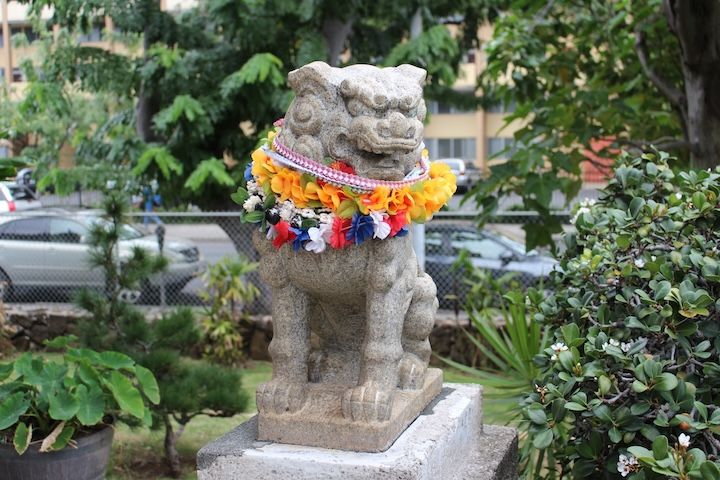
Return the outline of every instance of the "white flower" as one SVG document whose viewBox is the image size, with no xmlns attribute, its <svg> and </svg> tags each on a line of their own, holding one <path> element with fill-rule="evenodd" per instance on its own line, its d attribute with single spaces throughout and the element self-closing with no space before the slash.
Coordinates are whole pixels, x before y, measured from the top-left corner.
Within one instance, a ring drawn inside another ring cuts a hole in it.
<svg viewBox="0 0 720 480">
<path fill-rule="evenodd" d="M 678 438 L 678 442 L 681 447 L 687 448 L 690 444 L 690 436 L 683 433 L 681 433 Z"/>
<path fill-rule="evenodd" d="M 329 237 L 331 233 L 331 225 L 327 224 L 320 224 L 320 227 L 312 227 L 308 229 L 308 235 L 310 239 L 304 246 L 307 251 L 311 251 L 315 253 L 320 253 L 326 249 L 326 242 L 329 241 Z"/>
<path fill-rule="evenodd" d="M 320 213 L 319 216 L 319 222 L 323 224 L 328 224 L 332 225 L 332 224 L 334 220 L 334 215 L 330 213 Z"/>
<path fill-rule="evenodd" d="M 267 232 L 266 237 L 269 240 L 274 240 L 277 236 L 277 231 L 274 225 L 270 224 Z"/>
<path fill-rule="evenodd" d="M 256 206 L 262 203 L 262 199 L 257 195 L 252 195 L 247 198 L 243 204 L 243 208 L 248 212 L 252 212 L 254 211 Z"/>
<path fill-rule="evenodd" d="M 638 462 L 636 458 L 632 456 L 628 456 L 621 454 L 617 463 L 617 468 L 619 473 L 624 477 L 630 474 L 639 470 L 639 466 Z"/>
<path fill-rule="evenodd" d="M 602 348 L 604 350 L 606 350 L 608 346 L 620 347 L 620 342 L 617 340 L 612 338 L 608 340 L 608 342 L 603 343 Z"/>
<path fill-rule="evenodd" d="M 371 212 L 370 215 L 373 221 L 374 238 L 384 239 L 387 238 L 391 231 L 390 225 L 384 221 L 384 214 L 377 212 Z"/>
<path fill-rule="evenodd" d="M 293 202 L 285 201 L 280 208 L 279 213 L 280 217 L 289 223 L 295 214 L 295 208 Z"/>
<path fill-rule="evenodd" d="M 627 342 L 629 343 L 622 342 L 620 346 L 621 350 L 625 353 L 627 353 L 631 348 L 633 344 L 633 342 Z"/>
<path fill-rule="evenodd" d="M 309 218 L 313 219 L 317 217 L 317 215 L 313 209 L 307 208 L 305 208 L 300 210 L 300 215 L 305 218 Z"/>
<path fill-rule="evenodd" d="M 637 268 L 642 268 L 644 267 L 646 262 L 645 261 L 643 258 L 638 258 L 634 260 L 634 263 Z"/>
<path fill-rule="evenodd" d="M 253 194 L 258 194 L 263 191 L 262 190 L 256 181 L 250 180 L 251 181 L 247 181 L 246 186 L 248 193 Z"/>
<path fill-rule="evenodd" d="M 551 356 L 551 360 L 557 360 L 558 356 L 561 352 L 569 350 L 568 349 L 568 348 L 563 342 L 559 342 L 554 344 L 550 347 L 554 352 L 555 353 Z"/>
<path fill-rule="evenodd" d="M 657 257 L 655 255 L 651 255 L 651 259 L 653 262 L 656 261 Z"/>
<path fill-rule="evenodd" d="M 681 200 L 682 198 L 682 193 L 678 192 L 674 194 L 676 195 L 675 196 L 677 200 Z"/>
</svg>

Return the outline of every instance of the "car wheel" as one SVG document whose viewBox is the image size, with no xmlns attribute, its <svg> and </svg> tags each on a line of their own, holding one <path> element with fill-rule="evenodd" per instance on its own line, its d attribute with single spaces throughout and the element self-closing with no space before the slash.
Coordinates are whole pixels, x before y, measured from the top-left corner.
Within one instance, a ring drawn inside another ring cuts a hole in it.
<svg viewBox="0 0 720 480">
<path fill-rule="evenodd" d="M 11 281 L 8 275 L 0 268 L 0 302 L 5 302 L 9 301 L 12 295 L 13 290 Z"/>
</svg>

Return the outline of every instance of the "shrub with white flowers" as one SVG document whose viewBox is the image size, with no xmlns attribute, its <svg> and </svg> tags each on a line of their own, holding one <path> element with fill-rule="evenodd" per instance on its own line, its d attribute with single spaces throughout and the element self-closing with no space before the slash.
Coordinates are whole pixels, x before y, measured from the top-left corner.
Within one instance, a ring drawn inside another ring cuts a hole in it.
<svg viewBox="0 0 720 480">
<path fill-rule="evenodd" d="M 566 237 L 567 249 L 561 261 L 562 271 L 555 274 L 553 292 L 537 301 L 535 319 L 555 337 L 552 346 L 535 359 L 541 371 L 525 401 L 521 428 L 529 434 L 523 450 L 524 474 L 544 478 L 720 479 L 720 251 L 720 170 L 672 172 L 666 153 L 648 153 L 637 159 L 623 154 L 616 167 L 615 174 L 595 204 L 582 206 L 575 220 L 577 232 Z"/>
</svg>

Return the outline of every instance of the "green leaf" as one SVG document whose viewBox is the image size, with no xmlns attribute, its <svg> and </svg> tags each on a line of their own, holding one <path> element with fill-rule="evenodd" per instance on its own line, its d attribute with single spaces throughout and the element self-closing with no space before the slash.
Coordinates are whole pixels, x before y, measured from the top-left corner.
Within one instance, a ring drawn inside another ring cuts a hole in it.
<svg viewBox="0 0 720 480">
<path fill-rule="evenodd" d="M 282 71 L 283 63 L 279 58 L 270 53 L 256 53 L 246 61 L 241 68 L 227 77 L 221 82 L 220 89 L 220 93 L 225 99 L 238 92 L 245 86 L 249 84 L 264 83 L 278 87 L 285 84 L 285 76 Z"/>
<path fill-rule="evenodd" d="M 554 437 L 552 429 L 547 429 L 533 436 L 533 446 L 538 449 L 544 449 L 550 446 L 552 442 Z"/>
<path fill-rule="evenodd" d="M 113 369 L 131 369 L 135 364 L 134 360 L 130 357 L 124 354 L 118 352 L 112 351 L 104 351 L 99 354 L 99 362 L 106 367 Z"/>
<path fill-rule="evenodd" d="M 13 444 L 17 453 L 21 455 L 26 451 L 31 441 L 32 437 L 32 425 L 28 426 L 24 422 L 20 422 L 16 427 L 15 432 L 13 439 Z"/>
<path fill-rule="evenodd" d="M 677 386 L 678 382 L 677 378 L 673 373 L 666 372 L 655 378 L 655 389 L 658 391 L 671 391 Z"/>
<path fill-rule="evenodd" d="M 710 461 L 706 461 L 701 464 L 700 468 L 700 472 L 702 476 L 703 480 L 716 480 L 720 479 L 720 469 L 714 462 Z"/>
<path fill-rule="evenodd" d="M 574 402 L 568 402 L 565 404 L 565 408 L 572 411 L 584 411 L 588 409 L 584 406 L 578 403 Z"/>
<path fill-rule="evenodd" d="M 628 452 L 630 453 L 639 460 L 647 461 L 653 461 L 653 453 L 649 450 L 643 447 L 637 446 L 632 446 L 628 448 Z"/>
<path fill-rule="evenodd" d="M 236 184 L 228 173 L 225 165 L 222 160 L 215 158 L 209 158 L 200 162 L 195 169 L 189 176 L 184 184 L 185 188 L 188 188 L 194 192 L 199 192 L 206 185 L 213 183 L 221 186 L 232 187 Z"/>
<path fill-rule="evenodd" d="M 237 191 L 231 195 L 231 200 L 235 203 L 241 206 L 242 206 L 249 196 L 249 195 L 248 191 L 244 188 L 240 187 L 238 187 Z"/>
<path fill-rule="evenodd" d="M 357 204 L 354 200 L 350 199 L 344 199 L 340 204 L 338 208 L 337 215 L 342 218 L 351 218 L 358 210 Z"/>
<path fill-rule="evenodd" d="M 264 212 L 260 211 L 252 211 L 254 212 L 250 212 L 243 215 L 243 221 L 247 223 L 258 223 L 262 221 L 265 217 L 265 216 Z"/>
<path fill-rule="evenodd" d="M 79 408 L 79 404 L 76 398 L 66 390 L 61 390 L 49 397 L 49 413 L 51 417 L 56 420 L 69 420 L 75 416 Z"/>
<path fill-rule="evenodd" d="M 14 368 L 12 363 L 8 363 L 4 364 L 0 364 L 0 381 L 2 381 L 8 378 L 12 373 Z"/>
<path fill-rule="evenodd" d="M 105 409 L 105 404 L 103 392 L 96 388 L 89 388 L 84 385 L 80 385 L 76 392 L 76 397 L 78 401 L 78 406 L 77 417 L 81 424 L 87 426 L 92 426 L 100 423 L 104 415 Z"/>
<path fill-rule="evenodd" d="M 139 176 L 146 172 L 154 162 L 158 169 L 166 180 L 170 179 L 172 174 L 181 175 L 183 171 L 183 166 L 177 158 L 173 156 L 165 146 L 153 146 L 146 149 L 138 159 L 136 165 L 132 170 L 133 175 Z"/>
<path fill-rule="evenodd" d="M 65 425 L 62 431 L 58 436 L 54 443 L 52 445 L 51 450 L 56 451 L 61 450 L 66 447 L 68 443 L 72 437 L 75 431 L 75 429 L 69 425 Z"/>
<path fill-rule="evenodd" d="M 138 389 L 134 387 L 130 380 L 125 376 L 117 371 L 112 371 L 109 380 L 105 380 L 106 384 L 111 391 L 120 408 L 127 413 L 140 419 L 143 419 L 145 414 L 145 406 L 141 395 Z"/>
<path fill-rule="evenodd" d="M 30 400 L 27 399 L 24 392 L 16 392 L 4 398 L 0 404 L 0 431 L 4 430 L 18 422 L 19 418 L 26 413 L 30 405 Z"/>
<path fill-rule="evenodd" d="M 70 344 L 76 341 L 78 337 L 74 335 L 69 335 L 65 336 L 57 336 L 50 340 L 46 340 L 43 342 L 46 347 L 53 349 L 64 349 Z"/>
<path fill-rule="evenodd" d="M 528 408 L 527 412 L 528 416 L 532 422 L 538 425 L 547 425 L 547 417 L 544 409 L 540 408 Z"/>
<path fill-rule="evenodd" d="M 612 443 L 619 443 L 622 439 L 622 434 L 616 427 L 612 427 L 608 432 L 608 435 Z"/>
<path fill-rule="evenodd" d="M 657 460 L 662 460 L 668 457 L 668 438 L 662 435 L 655 438 L 652 444 L 653 457 Z"/>
<path fill-rule="evenodd" d="M 160 393 L 158 385 L 154 375 L 150 370 L 140 365 L 136 365 L 136 375 L 143 392 L 152 403 L 156 405 L 160 402 Z"/>
</svg>

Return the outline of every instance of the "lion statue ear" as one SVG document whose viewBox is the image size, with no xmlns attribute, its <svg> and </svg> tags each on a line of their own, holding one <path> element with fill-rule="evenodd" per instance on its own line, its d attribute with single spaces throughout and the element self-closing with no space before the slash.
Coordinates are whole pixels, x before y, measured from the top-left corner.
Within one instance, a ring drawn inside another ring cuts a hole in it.
<svg viewBox="0 0 720 480">
<path fill-rule="evenodd" d="M 409 64 L 403 64 L 395 68 L 397 71 L 403 75 L 416 81 L 421 88 L 423 88 L 426 77 L 426 70 Z"/>
<path fill-rule="evenodd" d="M 293 71 L 288 74 L 288 83 L 297 96 L 308 90 L 312 91 L 313 93 L 328 92 L 332 91 L 332 85 L 330 81 L 332 74 L 332 67 L 321 61 L 315 61 Z"/>
</svg>

